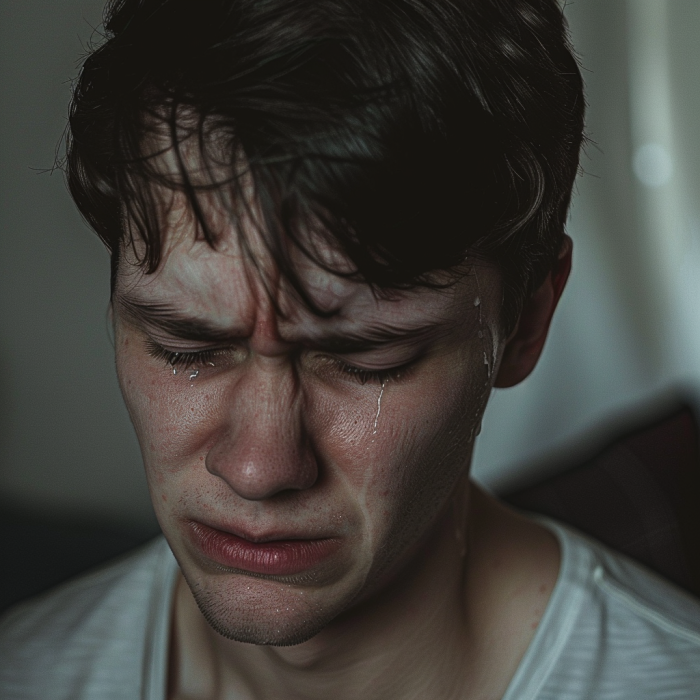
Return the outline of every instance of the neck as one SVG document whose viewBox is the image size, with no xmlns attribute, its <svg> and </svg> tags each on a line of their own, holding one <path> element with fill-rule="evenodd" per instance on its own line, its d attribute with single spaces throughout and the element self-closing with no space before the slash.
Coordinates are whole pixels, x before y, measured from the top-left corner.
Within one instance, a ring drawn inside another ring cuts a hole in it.
<svg viewBox="0 0 700 700">
<path fill-rule="evenodd" d="M 273 647 L 242 644 L 221 638 L 205 623 L 184 581 L 178 587 L 175 625 L 188 631 L 187 636 L 175 634 L 179 661 L 172 689 L 189 685 L 188 697 L 225 697 L 229 691 L 242 698 L 342 700 L 361 697 L 365 700 L 410 700 L 429 697 L 447 700 L 475 697 L 488 693 L 501 697 L 529 642 L 557 577 L 558 551 L 551 535 L 508 511 L 473 487 L 468 502 L 464 495 L 441 517 L 427 540 L 404 567 L 381 591 L 359 603 L 306 643 L 290 647 Z M 196 689 L 191 687 L 193 678 L 199 679 Z"/>
</svg>

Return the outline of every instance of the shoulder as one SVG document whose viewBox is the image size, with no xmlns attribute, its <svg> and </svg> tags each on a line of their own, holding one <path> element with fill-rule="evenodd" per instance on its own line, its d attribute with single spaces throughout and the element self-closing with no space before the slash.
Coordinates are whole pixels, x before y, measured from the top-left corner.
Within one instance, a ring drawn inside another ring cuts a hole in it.
<svg viewBox="0 0 700 700">
<path fill-rule="evenodd" d="M 700 682 L 700 601 L 642 566 L 594 541 L 565 527 L 548 522 L 559 538 L 563 551 L 561 577 L 550 602 L 549 635 L 557 641 L 558 654 L 550 657 L 551 665 L 545 686 L 551 689 L 553 698 L 632 698 L 636 700 L 673 698 L 689 700 L 696 697 Z"/>
<path fill-rule="evenodd" d="M 13 609 L 0 621 L 0 696 L 17 698 L 50 697 L 54 698 L 111 697 L 138 697 L 141 669 L 149 642 L 167 611 L 176 565 L 165 540 L 160 537 L 111 564 L 67 583 L 52 591 Z M 107 689 L 118 685 L 123 687 L 120 695 L 111 694 Z"/>
<path fill-rule="evenodd" d="M 643 566 L 622 554 L 613 551 L 596 541 L 567 528 L 559 526 L 559 540 L 570 550 L 571 567 L 568 572 L 570 584 L 581 587 L 589 600 L 589 604 L 612 615 L 611 622 L 619 616 L 629 624 L 656 631 L 654 635 L 670 644 L 682 643 L 695 653 L 700 653 L 700 600 Z M 608 626 L 607 630 L 610 635 L 614 630 Z"/>
<path fill-rule="evenodd" d="M 614 553 L 601 545 L 596 548 L 597 564 L 592 574 L 593 581 L 609 606 L 618 609 L 628 617 L 657 631 L 670 641 L 687 643 L 687 647 L 696 654 L 700 653 L 700 600 L 663 578 L 624 556 Z M 700 660 L 696 655 L 696 663 Z"/>
</svg>

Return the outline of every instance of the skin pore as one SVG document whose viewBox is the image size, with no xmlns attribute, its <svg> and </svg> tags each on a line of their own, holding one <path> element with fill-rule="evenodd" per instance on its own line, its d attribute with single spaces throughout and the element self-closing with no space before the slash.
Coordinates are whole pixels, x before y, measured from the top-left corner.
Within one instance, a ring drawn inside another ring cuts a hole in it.
<svg viewBox="0 0 700 700">
<path fill-rule="evenodd" d="M 473 442 L 493 383 L 516 383 L 534 367 L 568 270 L 568 255 L 526 308 L 519 328 L 506 340 L 499 331 L 500 283 L 497 271 L 484 263 L 467 267 L 458 281 L 445 289 L 415 289 L 380 298 L 365 284 L 336 276 L 301 258 L 298 265 L 308 292 L 328 316 L 313 315 L 294 294 L 251 234 L 258 270 L 252 271 L 234 230 L 221 237 L 215 249 L 191 235 L 185 216 L 165 236 L 163 260 L 155 273 L 146 275 L 126 249 L 121 260 L 113 304 L 118 378 L 141 445 L 156 515 L 182 570 L 174 601 L 169 690 L 170 698 L 383 698 L 496 698 L 502 695 L 536 629 L 558 574 L 559 552 L 553 536 L 538 525 L 506 509 L 467 480 Z M 307 570 L 290 575 L 268 575 L 227 568 L 209 559 L 192 541 L 193 522 L 256 540 L 332 540 L 332 553 Z"/>
</svg>

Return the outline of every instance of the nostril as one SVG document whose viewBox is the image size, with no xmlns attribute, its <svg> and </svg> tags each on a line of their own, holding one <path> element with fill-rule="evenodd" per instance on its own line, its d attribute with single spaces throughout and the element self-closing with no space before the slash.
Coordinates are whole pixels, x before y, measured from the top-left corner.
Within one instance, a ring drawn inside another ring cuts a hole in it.
<svg viewBox="0 0 700 700">
<path fill-rule="evenodd" d="M 318 474 L 317 461 L 312 451 L 308 449 L 287 449 L 282 445 L 268 444 L 265 449 L 253 444 L 247 447 L 240 441 L 226 441 L 210 450 L 205 460 L 206 469 L 214 476 L 224 481 L 236 494 L 247 500 L 263 500 L 284 492 L 304 490 L 312 487 L 316 482 Z"/>
</svg>

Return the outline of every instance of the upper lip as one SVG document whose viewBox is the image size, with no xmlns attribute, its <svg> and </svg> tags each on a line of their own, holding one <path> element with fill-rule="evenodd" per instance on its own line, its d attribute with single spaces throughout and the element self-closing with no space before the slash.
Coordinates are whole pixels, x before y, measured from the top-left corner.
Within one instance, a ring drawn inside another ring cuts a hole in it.
<svg viewBox="0 0 700 700">
<path fill-rule="evenodd" d="M 213 529 L 230 534 L 255 544 L 259 544 L 277 541 L 300 540 L 313 540 L 330 539 L 329 535 L 307 534 L 302 534 L 297 531 L 295 532 L 288 529 L 283 530 L 269 529 L 263 532 L 252 532 L 235 525 L 218 523 L 214 524 L 205 520 L 191 519 L 188 521 L 191 526 L 200 524 Z"/>
</svg>

